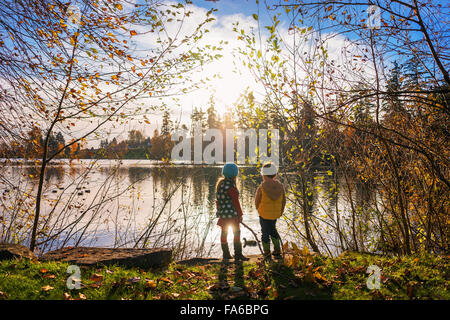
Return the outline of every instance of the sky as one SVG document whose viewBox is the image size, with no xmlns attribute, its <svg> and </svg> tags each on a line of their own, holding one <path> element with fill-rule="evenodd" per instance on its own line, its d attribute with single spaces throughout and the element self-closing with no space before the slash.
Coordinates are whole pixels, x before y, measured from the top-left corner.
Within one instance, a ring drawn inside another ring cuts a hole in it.
<svg viewBox="0 0 450 320">
<path fill-rule="evenodd" d="M 237 101 L 242 93 L 248 88 L 254 92 L 262 89 L 256 82 L 249 70 L 239 65 L 233 53 L 241 43 L 237 40 L 237 36 L 233 29 L 233 23 L 239 21 L 240 25 L 256 27 L 257 23 L 251 15 L 258 10 L 254 0 L 220 0 L 216 2 L 201 0 L 196 0 L 190 9 L 196 14 L 204 14 L 208 10 L 212 8 L 218 9 L 213 15 L 216 20 L 208 25 L 210 32 L 206 34 L 202 40 L 201 44 L 212 44 L 217 43 L 221 40 L 228 41 L 227 45 L 223 46 L 222 58 L 209 64 L 205 65 L 201 72 L 201 76 L 211 78 L 207 85 L 191 93 L 182 96 L 178 96 L 179 101 L 179 105 L 172 105 L 171 110 L 172 120 L 190 125 L 190 114 L 193 108 L 201 108 L 205 111 L 208 108 L 210 97 L 213 96 L 216 111 L 221 116 Z M 160 115 L 153 115 L 151 125 L 145 128 L 145 133 L 150 136 L 154 129 L 160 127 Z M 219 74 L 220 78 L 212 79 L 213 74 Z M 167 101 L 167 105 L 171 105 L 171 101 Z M 196 20 L 194 17 L 189 23 Z M 135 125 L 131 122 L 130 127 Z"/>
<path fill-rule="evenodd" d="M 240 27 L 248 32 L 252 28 L 257 29 L 258 23 L 252 15 L 257 14 L 261 26 L 271 25 L 274 11 L 266 10 L 264 0 L 259 1 L 259 7 L 256 0 L 219 0 L 215 1 L 203 0 L 194 0 L 190 8 L 194 13 L 185 23 L 185 28 L 190 29 L 195 28 L 209 9 L 214 8 L 218 10 L 211 15 L 216 19 L 206 27 L 210 30 L 201 41 L 200 45 L 215 44 L 222 40 L 228 42 L 221 53 L 224 57 L 204 66 L 200 74 L 204 78 L 211 78 L 215 74 L 220 74 L 221 78 L 209 81 L 208 85 L 188 94 L 178 96 L 179 101 L 176 105 L 170 98 L 164 101 L 169 108 L 172 120 L 190 126 L 190 114 L 193 108 L 202 108 L 204 112 L 208 107 L 212 95 L 217 113 L 221 116 L 237 102 L 242 93 L 248 90 L 254 92 L 256 98 L 262 100 L 264 93 L 262 85 L 258 83 L 247 68 L 241 65 L 233 53 L 238 47 L 244 45 L 237 39 L 238 35 L 233 30 L 233 24 L 239 22 Z M 120 140 L 126 138 L 129 131 L 133 129 L 138 129 L 143 131 L 145 135 L 152 136 L 154 129 L 160 129 L 162 112 L 155 112 L 148 115 L 151 124 L 143 126 L 136 121 L 131 121 L 127 124 L 110 129 L 111 137 L 116 136 Z M 329 40 L 327 44 L 330 54 L 340 60 L 342 55 L 341 51 L 346 39 L 340 35 Z M 289 22 L 284 14 L 280 16 L 281 21 L 278 30 L 285 39 L 292 39 L 289 34 Z M 306 20 L 304 25 L 317 28 L 312 18 L 310 22 Z M 365 7 L 357 7 L 361 14 L 367 15 Z M 371 69 L 365 69 L 368 81 L 370 79 Z M 280 0 L 270 0 L 271 3 L 287 3 Z M 176 3 L 176 0 L 162 0 L 166 3 Z M 319 21 L 324 27 L 331 21 Z M 152 38 L 145 38 L 146 43 L 152 43 Z M 350 65 L 353 61 L 347 61 L 344 65 Z M 138 0 L 125 0 L 131 3 Z M 150 97 L 148 103 L 152 103 Z"/>
</svg>

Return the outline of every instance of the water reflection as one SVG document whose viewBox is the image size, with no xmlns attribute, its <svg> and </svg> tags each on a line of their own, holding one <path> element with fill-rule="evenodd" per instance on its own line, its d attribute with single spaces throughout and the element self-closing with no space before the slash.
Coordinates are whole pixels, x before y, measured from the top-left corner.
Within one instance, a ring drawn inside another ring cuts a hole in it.
<svg viewBox="0 0 450 320">
<path fill-rule="evenodd" d="M 43 220 L 48 227 L 47 236 L 57 234 L 52 241 L 46 243 L 45 249 L 49 250 L 62 245 L 80 245 L 136 247 L 173 247 L 181 257 L 193 255 L 219 255 L 219 229 L 215 224 L 215 186 L 221 174 L 221 166 L 163 166 L 149 162 L 140 162 L 125 160 L 119 162 L 103 160 L 67 163 L 48 167 L 45 177 L 45 199 L 43 207 Z M 335 174 L 315 173 L 310 175 L 286 174 L 279 176 L 288 191 L 288 203 L 284 218 L 280 219 L 279 230 L 283 240 L 297 241 L 305 239 L 304 212 L 311 221 L 310 231 L 313 238 L 319 243 L 326 242 L 327 246 L 320 246 L 323 251 L 335 252 L 337 247 L 346 247 L 350 210 L 349 201 L 354 200 L 355 206 L 366 212 L 365 203 L 374 197 L 372 189 L 364 184 L 353 183 L 351 188 L 356 190 L 352 199 Z M 237 184 L 244 213 L 244 222 L 259 234 L 258 215 L 254 206 L 254 197 L 257 187 L 263 181 L 255 167 L 241 167 Z M 26 179 L 36 190 L 38 168 L 33 166 L 16 166 L 2 172 L 11 179 Z M 243 228 L 242 237 L 253 239 L 252 233 Z M 259 253 L 258 248 L 246 248 L 246 254 Z M 359 222 L 363 226 L 367 215 L 361 215 Z"/>
</svg>

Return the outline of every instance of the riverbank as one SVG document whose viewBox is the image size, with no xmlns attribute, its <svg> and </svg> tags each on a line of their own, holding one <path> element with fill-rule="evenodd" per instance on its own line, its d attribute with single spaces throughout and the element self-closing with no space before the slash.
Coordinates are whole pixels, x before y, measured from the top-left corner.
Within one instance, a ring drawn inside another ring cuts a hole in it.
<svg viewBox="0 0 450 320">
<path fill-rule="evenodd" d="M 219 260 L 199 259 L 172 263 L 165 268 L 153 269 L 126 268 L 115 266 L 81 266 L 80 271 L 81 284 L 79 289 L 67 289 L 69 263 L 52 261 L 42 262 L 25 259 L 0 261 L 0 299 L 74 300 L 145 299 L 155 300 L 188 299 L 200 300 L 217 299 L 250 299 L 254 300 L 291 299 L 366 299 L 401 300 L 416 299 L 450 299 L 449 288 L 450 265 L 448 256 L 432 256 L 386 257 L 367 254 L 347 253 L 335 258 L 322 257 L 301 250 L 296 253 L 286 256 L 283 262 L 264 263 L 255 256 L 250 262 L 222 264 Z M 380 267 L 380 287 L 369 289 L 367 285 L 367 279 L 377 275 L 366 273 L 370 265 Z"/>
</svg>

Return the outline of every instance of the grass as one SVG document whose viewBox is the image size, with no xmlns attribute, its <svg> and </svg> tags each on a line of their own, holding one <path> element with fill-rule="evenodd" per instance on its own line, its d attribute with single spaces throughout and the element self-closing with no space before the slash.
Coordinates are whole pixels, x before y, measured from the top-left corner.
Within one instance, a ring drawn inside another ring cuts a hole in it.
<svg viewBox="0 0 450 320">
<path fill-rule="evenodd" d="M 189 299 L 199 300 L 210 299 L 254 299 L 258 300 L 275 299 L 425 299 L 450 299 L 449 288 L 449 259 L 445 256 L 433 256 L 387 257 L 366 254 L 346 253 L 336 258 L 330 258 L 314 255 L 307 252 L 297 252 L 286 257 L 284 262 L 263 263 L 265 262 L 193 265 L 170 264 L 167 268 L 155 270 L 125 269 L 117 266 L 81 267 L 81 289 L 67 289 L 66 283 L 70 274 L 66 272 L 70 264 L 58 262 L 41 262 L 26 260 L 16 260 L 0 261 L 0 299 L 12 299 L 16 300 L 31 299 L 68 299 L 99 299 L 103 300 L 116 299 L 150 300 Z M 371 264 L 381 268 L 380 289 L 368 289 L 366 282 L 369 276 L 367 269 Z"/>
</svg>

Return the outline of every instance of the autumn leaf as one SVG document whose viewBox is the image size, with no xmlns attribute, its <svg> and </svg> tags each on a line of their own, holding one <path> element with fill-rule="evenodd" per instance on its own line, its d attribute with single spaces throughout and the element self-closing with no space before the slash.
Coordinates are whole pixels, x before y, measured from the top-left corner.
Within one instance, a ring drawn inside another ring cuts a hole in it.
<svg viewBox="0 0 450 320">
<path fill-rule="evenodd" d="M 86 300 L 87 298 L 84 294 L 80 293 L 79 294 L 79 298 L 82 300 Z"/>
<path fill-rule="evenodd" d="M 321 280 L 325 281 L 326 283 L 327 279 L 322 276 L 319 272 L 315 272 L 314 275 L 315 278 Z"/>
<path fill-rule="evenodd" d="M 137 35 L 137 32 L 135 30 L 131 30 L 130 33 L 131 36 L 133 36 Z"/>
<path fill-rule="evenodd" d="M 128 282 L 129 283 L 133 283 L 131 284 L 136 283 L 137 283 L 141 281 L 141 278 L 139 277 L 135 277 L 131 278 L 127 280 Z"/>
<path fill-rule="evenodd" d="M 145 282 L 145 286 L 148 288 L 152 289 L 157 287 L 157 285 L 155 281 L 153 280 L 148 280 Z"/>
<path fill-rule="evenodd" d="M 45 292 L 49 291 L 54 289 L 55 288 L 49 285 L 46 285 L 41 288 L 44 292 Z"/>
<path fill-rule="evenodd" d="M 47 273 L 49 271 L 47 269 L 43 268 L 39 270 L 41 271 L 39 272 L 43 273 Z"/>
<path fill-rule="evenodd" d="M 169 279 L 165 277 L 164 277 L 159 280 L 167 283 L 172 284 L 174 284 L 172 283 L 174 282 Z"/>
<path fill-rule="evenodd" d="M 66 292 L 64 294 L 64 299 L 67 300 L 71 300 L 72 299 L 71 295 Z"/>
<path fill-rule="evenodd" d="M 4 300 L 8 298 L 7 294 L 1 291 L 0 292 L 0 300 Z"/>
<path fill-rule="evenodd" d="M 94 273 L 90 278 L 91 281 L 98 282 L 103 280 L 104 276 L 102 274 Z"/>
</svg>

